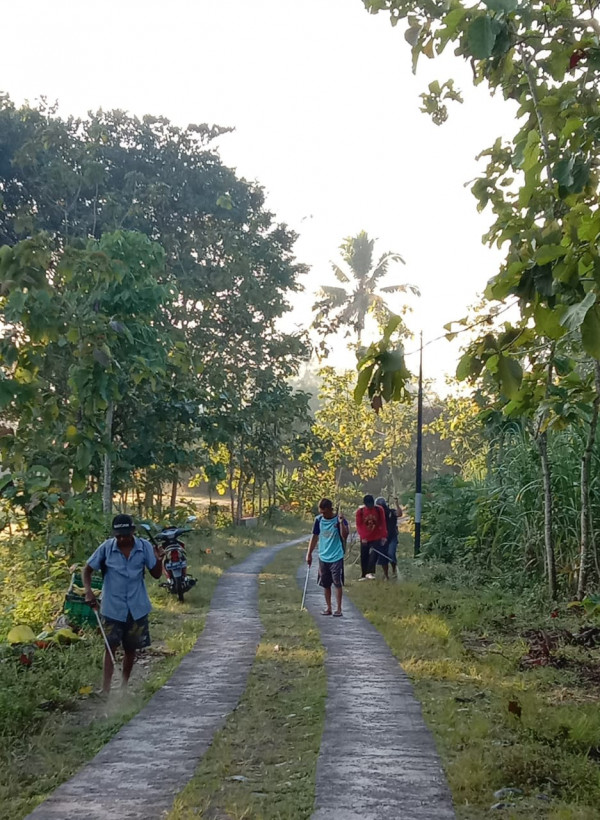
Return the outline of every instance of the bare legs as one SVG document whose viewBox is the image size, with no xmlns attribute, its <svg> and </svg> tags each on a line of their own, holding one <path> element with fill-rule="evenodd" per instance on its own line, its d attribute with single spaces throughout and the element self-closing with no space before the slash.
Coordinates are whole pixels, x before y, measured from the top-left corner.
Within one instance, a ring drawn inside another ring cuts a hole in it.
<svg viewBox="0 0 600 820">
<path fill-rule="evenodd" d="M 331 587 L 327 588 L 324 588 L 324 593 L 326 605 L 326 612 L 331 613 L 332 611 L 332 596 Z M 337 610 L 338 613 L 341 613 L 342 609 L 342 605 L 343 587 L 339 586 L 340 587 L 335 587 Z"/>
<path fill-rule="evenodd" d="M 129 680 L 135 659 L 135 649 L 125 649 L 122 668 L 122 688 L 126 687 Z M 111 683 L 114 671 L 114 666 L 111 658 L 107 650 L 104 657 L 103 678 L 102 690 L 104 694 L 108 695 L 110 691 Z"/>
</svg>

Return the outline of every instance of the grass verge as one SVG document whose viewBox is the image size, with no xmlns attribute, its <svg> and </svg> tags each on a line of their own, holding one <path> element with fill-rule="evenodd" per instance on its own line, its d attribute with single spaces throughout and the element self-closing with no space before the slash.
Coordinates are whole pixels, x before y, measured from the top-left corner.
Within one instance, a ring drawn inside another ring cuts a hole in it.
<svg viewBox="0 0 600 820">
<path fill-rule="evenodd" d="M 200 817 L 215 820 L 302 820 L 311 816 L 314 803 L 316 763 L 323 728 L 326 681 L 323 663 L 324 652 L 316 625 L 308 613 L 299 611 L 300 593 L 296 583 L 296 573 L 305 551 L 305 546 L 283 550 L 260 577 L 260 615 L 265 629 L 243 698 L 201 762 L 193 779 L 177 799 L 167 820 L 189 820 Z"/>
<path fill-rule="evenodd" d="M 79 692 L 100 683 L 103 648 L 99 635 L 89 632 L 82 643 L 36 652 L 31 668 L 22 666 L 10 655 L 0 663 L 0 816 L 5 820 L 20 820 L 98 751 L 144 704 L 167 679 L 201 633 L 214 588 L 220 576 L 229 566 L 243 559 L 255 549 L 295 538 L 308 530 L 305 522 L 289 516 L 282 524 L 249 530 L 234 528 L 216 530 L 209 538 L 190 537 L 186 540 L 191 571 L 199 582 L 186 596 L 185 604 L 181 604 L 150 579 L 148 585 L 153 605 L 151 617 L 152 648 L 143 654 L 134 668 L 129 692 L 125 698 L 113 696 L 107 705 L 95 697 Z"/>
<path fill-rule="evenodd" d="M 500 818 L 546 818 L 550 820 L 599 820 L 600 810 L 600 648 L 573 643 L 570 637 L 585 631 L 570 611 L 552 613 L 533 600 L 519 600 L 505 591 L 468 585 L 468 577 L 449 566 L 419 566 L 407 559 L 400 562 L 401 581 L 358 584 L 356 567 L 347 572 L 349 596 L 383 635 L 412 681 L 428 724 L 434 734 L 453 795 L 459 819 L 474 820 L 490 816 L 491 805 L 501 804 L 491 813 Z M 495 797 L 494 792 L 501 789 L 517 789 Z M 405 549 L 410 549 L 408 535 L 403 536 Z"/>
</svg>

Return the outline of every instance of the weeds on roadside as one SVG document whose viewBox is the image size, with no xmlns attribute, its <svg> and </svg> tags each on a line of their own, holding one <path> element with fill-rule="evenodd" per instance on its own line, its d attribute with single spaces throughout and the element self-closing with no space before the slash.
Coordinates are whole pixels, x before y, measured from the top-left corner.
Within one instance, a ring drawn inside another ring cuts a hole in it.
<svg viewBox="0 0 600 820">
<path fill-rule="evenodd" d="M 87 632 L 85 641 L 65 647 L 56 646 L 36 653 L 31 668 L 23 667 L 9 650 L 0 665 L 0 817 L 4 820 L 20 820 L 94 754 L 140 709 L 151 695 L 166 681 L 185 653 L 190 650 L 202 630 L 214 588 L 221 574 L 235 562 L 243 559 L 255 548 L 292 538 L 306 530 L 306 524 L 290 516 L 281 526 L 259 528 L 247 531 L 235 528 L 217 531 L 209 538 L 190 537 L 187 543 L 190 566 L 199 583 L 187 594 L 183 605 L 153 582 L 148 585 L 154 609 L 151 615 L 152 648 L 142 656 L 134 668 L 129 695 L 123 700 L 114 700 L 106 706 L 92 695 L 79 693 L 99 684 L 103 653 L 102 639 L 94 632 Z"/>
<path fill-rule="evenodd" d="M 600 649 L 564 643 L 559 636 L 578 632 L 581 623 L 569 610 L 557 613 L 499 588 L 476 587 L 449 566 L 419 566 L 407 559 L 398 566 L 402 577 L 398 584 L 350 584 L 349 595 L 382 633 L 412 681 L 428 724 L 435 736 L 460 819 L 482 820 L 496 801 L 513 804 L 502 817 L 557 820 L 592 820 L 600 815 Z M 493 791 L 513 787 L 523 792 L 498 801 Z M 544 642 L 544 634 L 550 641 L 551 651 Z"/>
</svg>

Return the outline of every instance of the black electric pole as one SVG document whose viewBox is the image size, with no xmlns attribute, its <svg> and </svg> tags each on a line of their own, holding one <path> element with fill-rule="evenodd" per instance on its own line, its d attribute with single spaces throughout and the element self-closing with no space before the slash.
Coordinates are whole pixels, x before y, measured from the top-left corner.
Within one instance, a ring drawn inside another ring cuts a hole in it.
<svg viewBox="0 0 600 820">
<path fill-rule="evenodd" d="M 423 345 L 422 330 L 420 336 L 420 349 L 419 372 L 418 395 L 417 424 L 416 478 L 415 499 L 415 514 L 414 518 L 415 522 L 414 555 L 416 557 L 420 554 L 421 540 L 422 491 L 422 424 L 423 406 L 422 361 Z"/>
</svg>

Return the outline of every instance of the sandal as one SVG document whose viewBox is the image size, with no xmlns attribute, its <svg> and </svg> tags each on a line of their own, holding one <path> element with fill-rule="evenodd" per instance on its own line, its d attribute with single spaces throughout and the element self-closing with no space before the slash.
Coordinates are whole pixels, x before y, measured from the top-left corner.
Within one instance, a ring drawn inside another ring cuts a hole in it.
<svg viewBox="0 0 600 820">
<path fill-rule="evenodd" d="M 342 617 L 343 615 L 344 614 L 340 611 L 337 611 L 333 613 L 333 617 Z"/>
<path fill-rule="evenodd" d="M 332 614 L 331 610 L 323 610 L 321 613 L 321 615 L 327 616 L 331 616 Z"/>
</svg>

